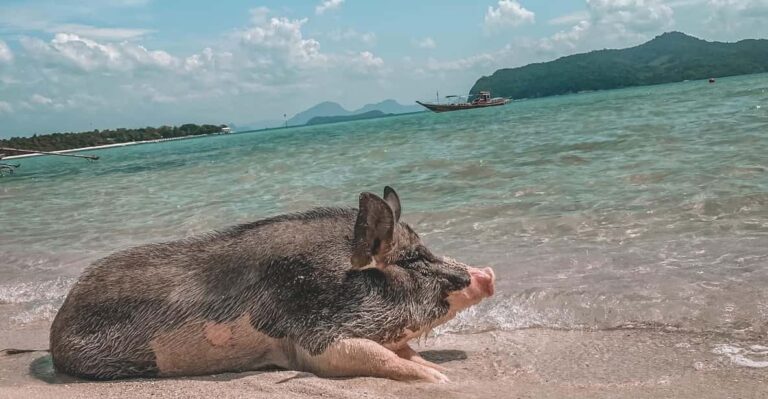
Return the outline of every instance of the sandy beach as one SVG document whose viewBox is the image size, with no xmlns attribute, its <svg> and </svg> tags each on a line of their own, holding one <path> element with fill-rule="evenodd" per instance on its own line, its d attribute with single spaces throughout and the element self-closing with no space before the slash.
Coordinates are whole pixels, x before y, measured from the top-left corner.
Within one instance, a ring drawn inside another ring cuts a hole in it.
<svg viewBox="0 0 768 399">
<path fill-rule="evenodd" d="M 748 340 L 735 343 L 732 337 L 658 330 L 564 331 L 541 329 L 526 329 L 506 332 L 497 331 L 465 335 L 445 334 L 427 339 L 415 347 L 427 358 L 449 368 L 447 374 L 452 381 L 446 384 L 406 383 L 374 378 L 324 379 L 294 371 L 267 371 L 188 378 L 107 382 L 88 382 L 54 374 L 48 355 L 42 352 L 0 356 L 0 398 L 122 398 L 126 397 L 181 398 L 315 398 L 393 398 L 412 397 L 437 398 L 768 398 L 768 375 L 759 360 L 748 367 L 739 364 L 750 359 L 737 354 L 761 343 Z M 44 325 L 34 325 L 19 333 L 0 335 L 0 347 L 46 347 L 47 333 Z"/>
</svg>

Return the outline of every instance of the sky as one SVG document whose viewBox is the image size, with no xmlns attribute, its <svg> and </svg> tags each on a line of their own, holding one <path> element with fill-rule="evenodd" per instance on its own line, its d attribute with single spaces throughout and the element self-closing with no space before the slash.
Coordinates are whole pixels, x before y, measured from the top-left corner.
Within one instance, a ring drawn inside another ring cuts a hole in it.
<svg viewBox="0 0 768 399">
<path fill-rule="evenodd" d="M 564 55 L 605 48 L 620 48 L 638 45 L 666 31 L 678 30 L 707 40 L 732 41 L 748 38 L 768 38 L 768 0 L 328 0 L 284 1 L 56 0 L 20 1 L 0 1 L 0 138 L 53 132 L 190 123 L 222 123 L 246 125 L 265 120 L 279 121 L 322 101 L 336 101 L 348 109 L 391 98 L 405 104 L 433 98 L 437 89 L 441 94 L 466 94 L 476 80 L 499 69 L 551 60 Z"/>
</svg>

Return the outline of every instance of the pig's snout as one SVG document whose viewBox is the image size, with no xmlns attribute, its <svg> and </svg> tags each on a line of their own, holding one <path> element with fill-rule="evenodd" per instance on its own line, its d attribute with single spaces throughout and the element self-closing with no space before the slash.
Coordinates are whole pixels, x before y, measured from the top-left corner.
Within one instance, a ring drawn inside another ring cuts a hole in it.
<svg viewBox="0 0 768 399">
<path fill-rule="evenodd" d="M 449 295 L 448 300 L 450 305 L 451 315 L 455 315 L 457 312 L 467 308 L 480 302 L 485 298 L 493 295 L 495 290 L 494 284 L 495 282 L 495 274 L 491 268 L 485 268 L 481 269 L 468 266 L 467 270 L 470 276 L 470 284 L 462 290 L 456 291 Z"/>
<path fill-rule="evenodd" d="M 494 285 L 495 281 L 495 275 L 492 269 L 488 267 L 482 269 L 470 267 L 468 269 L 471 279 L 470 289 L 475 287 L 482 295 L 488 297 L 493 295 L 495 289 Z"/>
</svg>

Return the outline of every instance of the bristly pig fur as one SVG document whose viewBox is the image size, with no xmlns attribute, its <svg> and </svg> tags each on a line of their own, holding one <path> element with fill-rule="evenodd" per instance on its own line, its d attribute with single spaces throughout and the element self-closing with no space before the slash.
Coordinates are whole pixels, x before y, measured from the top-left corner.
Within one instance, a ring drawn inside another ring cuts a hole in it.
<svg viewBox="0 0 768 399">
<path fill-rule="evenodd" d="M 365 192 L 360 196 L 360 209 L 318 208 L 305 212 L 275 217 L 184 240 L 146 245 L 117 252 L 90 265 L 69 293 L 51 328 L 51 350 L 56 370 L 93 380 L 209 373 L 267 366 L 299 367 L 298 351 L 318 356 L 339 340 L 360 338 L 383 344 L 401 341 L 410 333 L 429 329 L 449 313 L 448 294 L 468 287 L 471 279 L 465 265 L 431 254 L 410 226 L 400 220 L 400 204 L 395 192 L 387 187 L 384 200 Z M 209 345 L 231 346 L 226 358 L 239 349 L 232 343 L 245 328 L 259 334 L 236 342 L 261 342 L 285 353 L 277 358 L 266 349 L 247 352 L 249 359 L 180 369 L 177 373 L 163 371 L 158 346 L 173 348 L 169 353 L 189 351 L 188 358 L 204 356 L 193 352 L 203 347 L 192 343 L 199 336 L 207 337 Z"/>
</svg>

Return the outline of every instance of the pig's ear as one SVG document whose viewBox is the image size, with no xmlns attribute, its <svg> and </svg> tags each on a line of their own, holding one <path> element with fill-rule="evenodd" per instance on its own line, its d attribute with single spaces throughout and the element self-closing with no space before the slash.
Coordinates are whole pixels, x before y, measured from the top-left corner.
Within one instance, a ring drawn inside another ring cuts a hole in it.
<svg viewBox="0 0 768 399">
<path fill-rule="evenodd" d="M 390 206 L 394 213 L 396 223 L 400 220 L 401 214 L 401 206 L 399 197 L 395 190 L 389 186 L 384 187 L 384 199 Z"/>
<path fill-rule="evenodd" d="M 351 260 L 353 268 L 362 268 L 370 264 L 376 255 L 387 254 L 393 246 L 395 222 L 395 216 L 391 206 L 384 200 L 372 193 L 365 192 L 360 195 L 359 202 L 359 211 L 354 228 L 353 252 Z"/>
</svg>

